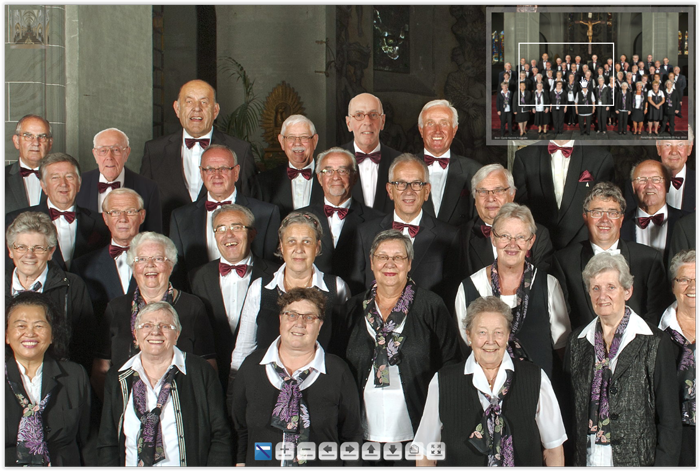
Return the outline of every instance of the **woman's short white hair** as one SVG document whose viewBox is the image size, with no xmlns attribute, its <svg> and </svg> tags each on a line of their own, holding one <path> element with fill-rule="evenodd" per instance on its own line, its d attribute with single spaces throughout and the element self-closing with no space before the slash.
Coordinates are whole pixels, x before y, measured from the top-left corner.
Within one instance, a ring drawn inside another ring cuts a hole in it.
<svg viewBox="0 0 700 471">
<path fill-rule="evenodd" d="M 495 229 L 500 221 L 510 219 L 517 219 L 526 224 L 529 229 L 531 234 L 536 235 L 537 227 L 531 212 L 527 206 L 514 203 L 507 203 L 502 206 L 494 219 L 492 226 Z"/>
<path fill-rule="evenodd" d="M 173 323 L 176 327 L 178 332 L 182 332 L 182 327 L 180 322 L 178 313 L 176 311 L 173 306 L 166 302 L 162 301 L 158 301 L 153 303 L 147 304 L 144 308 L 140 309 L 136 316 L 135 321 L 135 326 L 141 324 L 142 316 L 148 313 L 155 312 L 163 310 L 168 312 L 172 317 Z"/>
<path fill-rule="evenodd" d="M 695 249 L 689 249 L 687 250 L 683 250 L 677 253 L 672 259 L 670 264 L 669 271 L 671 275 L 671 279 L 676 278 L 679 270 L 683 265 L 688 264 L 696 264 L 696 253 Z"/>
<path fill-rule="evenodd" d="M 603 252 L 594 256 L 587 264 L 582 273 L 582 276 L 587 292 L 590 288 L 590 281 L 601 273 L 608 271 L 616 271 L 618 274 L 618 279 L 622 287 L 626 290 L 630 289 L 633 285 L 634 277 L 630 272 L 627 262 L 623 256 L 619 254 L 613 255 L 609 253 Z"/>
<path fill-rule="evenodd" d="M 127 265 L 133 268 L 134 259 L 137 255 L 138 250 L 142 244 L 149 242 L 158 243 L 162 245 L 166 256 L 171 264 L 174 266 L 177 262 L 178 253 L 174 243 L 167 236 L 157 233 L 148 231 L 139 233 L 132 239 L 129 250 L 127 252 Z"/>
</svg>

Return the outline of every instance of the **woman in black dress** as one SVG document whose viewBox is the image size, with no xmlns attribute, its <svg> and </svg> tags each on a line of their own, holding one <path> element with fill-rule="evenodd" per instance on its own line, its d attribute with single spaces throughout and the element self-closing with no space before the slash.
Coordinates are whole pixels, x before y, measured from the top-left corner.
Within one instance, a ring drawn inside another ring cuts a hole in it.
<svg viewBox="0 0 700 471">
<path fill-rule="evenodd" d="M 532 106 L 528 106 L 532 103 L 532 93 L 526 89 L 526 82 L 520 82 L 520 89 L 515 97 L 514 114 L 520 130 L 520 136 L 526 135 L 527 122 L 532 110 Z"/>
<path fill-rule="evenodd" d="M 579 87 L 576 81 L 576 76 L 572 73 L 568 75 L 567 83 L 564 88 L 566 95 L 568 105 L 568 109 L 565 120 L 566 124 L 572 126 L 576 124 L 577 120 L 575 109 L 574 105 L 576 97 L 579 91 Z"/>
<path fill-rule="evenodd" d="M 663 92 L 665 101 L 663 107 L 663 119 L 660 127 L 663 133 L 665 130 L 667 121 L 669 125 L 669 131 L 670 136 L 674 136 L 675 126 L 675 116 L 680 112 L 680 102 L 677 90 L 672 86 L 674 85 L 672 80 L 667 80 L 665 83 L 666 87 Z"/>
<path fill-rule="evenodd" d="M 658 136 L 659 124 L 663 117 L 663 111 L 662 107 L 665 101 L 664 93 L 659 90 L 660 82 L 656 80 L 652 84 L 652 89 L 648 93 L 648 101 L 649 105 L 648 110 L 648 133 L 652 135 L 652 123 L 654 130 L 654 134 Z"/>
<path fill-rule="evenodd" d="M 618 134 L 627 134 L 628 118 L 632 106 L 632 94 L 628 89 L 627 83 L 626 82 L 622 84 L 621 90 L 617 95 L 615 101 L 615 113 L 618 117 Z"/>
<path fill-rule="evenodd" d="M 631 118 L 633 126 L 633 134 L 641 135 L 643 127 L 644 118 L 647 112 L 648 107 L 648 103 L 645 96 L 644 87 L 644 82 L 636 82 L 636 91 L 632 95 L 632 105 Z"/>
<path fill-rule="evenodd" d="M 538 126 L 538 133 L 541 134 L 547 134 L 547 128 L 549 124 L 549 106 L 549 98 L 547 92 L 545 91 L 543 82 L 537 82 L 537 88 L 533 95 L 535 107 L 535 125 Z M 543 133 L 542 129 L 544 126 L 544 133 Z"/>
</svg>

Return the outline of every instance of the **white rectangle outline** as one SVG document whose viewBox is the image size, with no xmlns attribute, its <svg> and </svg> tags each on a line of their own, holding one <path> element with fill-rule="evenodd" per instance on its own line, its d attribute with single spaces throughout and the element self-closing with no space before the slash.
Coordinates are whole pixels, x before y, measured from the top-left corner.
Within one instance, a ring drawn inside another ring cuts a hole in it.
<svg viewBox="0 0 700 471">
<path fill-rule="evenodd" d="M 522 57 L 520 53 L 520 49 L 521 45 L 543 45 L 541 44 L 550 45 L 561 44 L 565 45 L 574 44 L 584 44 L 588 45 L 607 44 L 612 44 L 612 54 L 613 64 L 615 64 L 615 42 L 598 42 L 594 43 L 584 42 L 519 42 L 518 45 L 518 54 L 517 56 L 519 64 L 519 58 Z M 611 93 L 613 101 L 612 104 L 604 104 L 598 105 L 596 102 L 595 106 L 600 106 L 615 107 L 615 98 L 614 93 Z M 533 107 L 538 106 L 534 104 L 532 105 L 518 105 L 525 107 Z M 606 84 L 608 87 L 609 89 L 609 84 Z"/>
</svg>

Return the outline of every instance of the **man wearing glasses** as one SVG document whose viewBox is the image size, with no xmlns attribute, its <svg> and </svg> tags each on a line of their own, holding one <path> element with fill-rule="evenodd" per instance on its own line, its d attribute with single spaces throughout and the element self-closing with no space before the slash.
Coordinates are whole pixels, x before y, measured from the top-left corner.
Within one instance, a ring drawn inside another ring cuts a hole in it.
<svg viewBox="0 0 700 471">
<path fill-rule="evenodd" d="M 626 203 L 619 188 L 608 182 L 601 182 L 594 186 L 583 203 L 583 221 L 587 228 L 589 236 L 587 240 L 573 243 L 568 247 L 555 253 L 552 262 L 552 273 L 559 281 L 567 301 L 572 330 L 589 323 L 596 316 L 582 278 L 583 269 L 593 256 L 603 252 L 623 255 L 634 278 L 632 295 L 627 305 L 652 325 L 657 325 L 661 315 L 670 302 L 670 296 L 662 256 L 658 251 L 637 243 L 621 239 L 620 234 L 625 218 Z"/>
<path fill-rule="evenodd" d="M 212 218 L 214 211 L 221 206 L 234 203 L 251 209 L 257 221 L 257 235 L 252 242 L 252 253 L 258 257 L 273 260 L 278 240 L 277 232 L 280 222 L 279 210 L 276 206 L 244 195 L 236 188 L 240 170 L 236 154 L 226 146 L 211 144 L 202 155 L 200 170 L 202 179 L 207 192 L 206 197 L 177 209 L 172 212 L 169 235 L 176 247 L 180 258 L 171 277 L 174 286 L 185 290 L 188 285 L 188 274 L 206 263 L 221 257 L 215 236 Z"/>
<path fill-rule="evenodd" d="M 142 197 L 146 216 L 141 230 L 162 233 L 162 217 L 158 187 L 155 182 L 125 167 L 131 151 L 128 136 L 117 128 L 110 128 L 98 132 L 94 137 L 93 142 L 94 146 L 92 151 L 98 168 L 84 173 L 82 177 L 82 184 L 76 199 L 77 204 L 94 212 L 103 212 L 103 202 L 108 194 L 115 189 L 122 188 L 129 188 L 135 191 Z"/>
<path fill-rule="evenodd" d="M 291 115 L 283 122 L 278 139 L 281 147 L 284 151 L 288 162 L 258 175 L 257 180 L 258 193 L 256 198 L 275 205 L 279 208 L 282 219 L 291 212 L 312 204 L 323 203 L 323 190 L 313 176 L 315 170 L 314 153 L 319 137 L 312 121 L 302 115 Z"/>
<path fill-rule="evenodd" d="M 19 160 L 5 167 L 5 210 L 6 214 L 15 210 L 37 205 L 46 199 L 41 189 L 38 170 L 41 159 L 50 152 L 53 141 L 50 124 L 43 118 L 36 115 L 27 115 L 19 120 L 12 140 L 15 147 L 19 152 Z"/>
</svg>

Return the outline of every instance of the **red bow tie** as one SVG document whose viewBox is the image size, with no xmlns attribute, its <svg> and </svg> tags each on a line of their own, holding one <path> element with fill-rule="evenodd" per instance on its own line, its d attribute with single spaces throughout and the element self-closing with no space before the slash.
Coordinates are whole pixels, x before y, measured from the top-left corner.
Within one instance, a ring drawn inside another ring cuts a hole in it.
<svg viewBox="0 0 700 471">
<path fill-rule="evenodd" d="M 664 222 L 664 213 L 660 213 L 650 217 L 637 217 L 637 223 L 642 229 L 646 229 L 651 221 L 657 226 L 661 226 Z"/>
<path fill-rule="evenodd" d="M 25 178 L 30 175 L 35 174 L 39 179 L 40 177 L 38 170 L 34 170 L 22 167 L 20 167 L 20 173 L 23 178 Z"/>
<path fill-rule="evenodd" d="M 105 192 L 108 188 L 117 189 L 121 187 L 121 183 L 117 181 L 116 181 L 112 183 L 110 183 L 98 182 L 98 191 L 100 194 Z"/>
<path fill-rule="evenodd" d="M 213 211 L 220 207 L 224 205 L 231 204 L 233 203 L 229 200 L 220 202 L 205 201 L 205 209 L 208 211 Z"/>
<path fill-rule="evenodd" d="M 76 213 L 73 211 L 60 211 L 53 208 L 49 208 L 49 215 L 52 221 L 57 219 L 62 216 L 69 224 L 73 222 L 76 218 Z"/>
<path fill-rule="evenodd" d="M 424 160 L 426 164 L 427 165 L 431 165 L 436 162 L 443 168 L 441 169 L 446 169 L 449 163 L 450 159 L 448 158 L 440 158 L 425 154 L 424 156 Z"/>
<path fill-rule="evenodd" d="M 339 218 L 342 220 L 347 216 L 349 209 L 350 208 L 340 208 L 328 205 L 324 205 L 324 212 L 326 216 L 326 217 L 330 217 L 334 214 L 333 213 L 337 212 Z"/>
<path fill-rule="evenodd" d="M 188 149 L 192 149 L 193 146 L 197 143 L 199 143 L 201 148 L 204 149 L 209 146 L 210 142 L 210 139 L 202 138 L 203 139 L 185 138 L 185 145 L 186 145 Z"/>
<path fill-rule="evenodd" d="M 116 258 L 119 256 L 123 253 L 129 250 L 129 247 L 123 247 L 112 244 L 110 244 L 109 247 L 109 253 L 112 258 Z"/>
<path fill-rule="evenodd" d="M 492 228 L 492 227 L 485 224 L 481 224 L 483 225 L 480 225 L 480 231 L 482 235 L 486 238 L 489 238 L 491 234 Z"/>
<path fill-rule="evenodd" d="M 553 154 L 558 151 L 561 151 L 563 155 L 565 158 L 569 158 L 571 155 L 573 151 L 573 147 L 561 147 L 555 144 L 549 142 L 548 147 L 548 152 L 550 155 Z"/>
<path fill-rule="evenodd" d="M 306 169 L 299 170 L 295 168 L 289 167 L 287 169 L 287 174 L 290 180 L 292 180 L 296 178 L 300 173 L 304 179 L 309 180 L 311 179 L 312 173 L 311 169 L 306 168 Z"/>
<path fill-rule="evenodd" d="M 415 238 L 420 228 L 416 225 L 406 224 L 394 221 L 392 224 L 392 228 L 401 231 L 405 228 L 407 228 L 410 236 L 411 238 Z"/>
<path fill-rule="evenodd" d="M 381 153 L 382 152 L 379 151 L 366 154 L 362 152 L 355 152 L 356 162 L 360 165 L 365 159 L 369 158 L 374 164 L 379 164 L 381 160 Z"/>
<path fill-rule="evenodd" d="M 219 272 L 221 276 L 227 276 L 234 269 L 240 278 L 244 277 L 246 273 L 248 266 L 247 264 L 237 265 L 230 265 L 226 263 L 219 261 Z"/>
<path fill-rule="evenodd" d="M 675 177 L 673 178 L 672 178 L 671 182 L 674 187 L 674 188 L 678 190 L 682 186 L 684 179 L 680 177 Z"/>
</svg>

